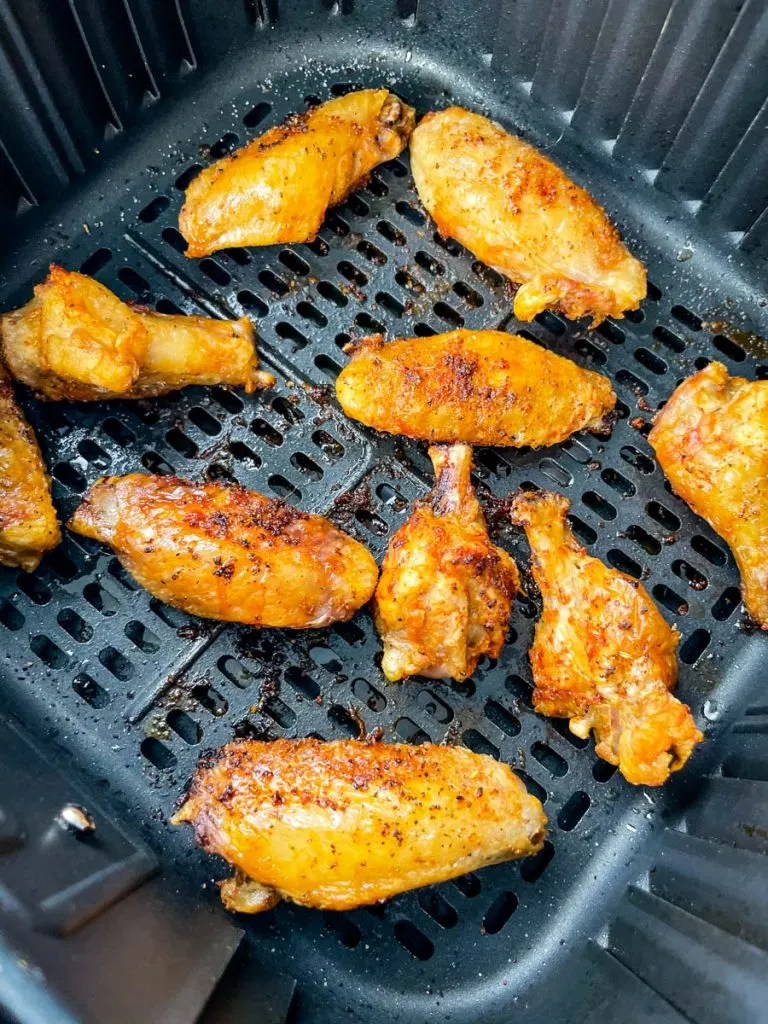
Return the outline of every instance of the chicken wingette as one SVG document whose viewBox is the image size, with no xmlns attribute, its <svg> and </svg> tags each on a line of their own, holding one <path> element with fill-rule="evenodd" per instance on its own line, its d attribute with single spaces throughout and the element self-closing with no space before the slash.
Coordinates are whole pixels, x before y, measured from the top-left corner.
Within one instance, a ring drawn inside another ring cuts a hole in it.
<svg viewBox="0 0 768 1024">
<path fill-rule="evenodd" d="M 383 900 L 406 890 L 438 882 L 502 861 L 536 854 L 544 842 L 546 818 L 540 803 L 506 765 L 460 747 L 370 743 L 351 740 L 281 739 L 272 742 L 248 741 L 232 743 L 203 757 L 172 823 L 191 823 L 199 843 L 207 852 L 221 856 L 237 869 L 234 877 L 221 884 L 221 897 L 228 910 L 254 913 L 271 908 L 282 899 L 309 907 L 343 911 Z"/>
<path fill-rule="evenodd" d="M 743 378 L 731 377 L 721 363 L 711 363 L 679 386 L 657 416 L 649 438 L 662 468 L 675 492 L 723 538 L 732 550 L 741 575 L 744 606 L 752 618 L 764 629 L 768 630 L 768 381 L 750 382 Z"/>
<path fill-rule="evenodd" d="M 376 429 L 426 440 L 502 446 L 540 446 L 561 443 L 577 430 L 604 430 L 617 400 L 608 379 L 519 336 L 493 331 L 458 330 L 428 337 L 398 340 L 385 344 L 381 335 L 366 338 L 348 347 L 353 357 L 337 378 L 336 395 L 346 415 Z"/>
<path fill-rule="evenodd" d="M 515 317 L 528 321 L 547 308 L 558 309 L 573 318 L 591 315 L 594 325 L 608 316 L 621 317 L 626 310 L 635 310 L 646 294 L 646 272 L 642 264 L 628 252 L 601 206 L 583 189 L 570 180 L 560 168 L 527 143 L 486 118 L 455 106 L 441 112 L 426 114 L 413 133 L 410 146 L 412 172 L 420 198 L 442 234 L 454 237 L 476 256 L 520 285 L 514 300 Z"/>
<path fill-rule="evenodd" d="M 249 144 L 205 169 L 190 183 L 179 219 L 179 229 L 189 244 L 187 255 L 196 258 L 224 248 L 310 241 L 316 236 L 328 208 L 342 202 L 352 190 L 363 185 L 370 172 L 378 165 L 399 155 L 406 145 L 414 124 L 414 110 L 386 89 L 368 89 L 332 99 L 267 131 Z"/>
<path fill-rule="evenodd" d="M 436 475 L 435 486 L 426 499 L 418 503 L 410 518 L 391 538 L 374 599 L 374 618 L 384 644 L 382 671 L 391 682 L 415 674 L 435 678 L 467 679 L 474 671 L 481 656 L 497 658 L 507 635 L 512 600 L 519 586 L 519 573 L 511 556 L 490 542 L 483 513 L 471 485 L 471 450 L 467 445 L 429 448 Z"/>
<path fill-rule="evenodd" d="M 45 552 L 59 544 L 61 537 L 57 518 L 51 499 L 49 478 L 33 431 L 16 403 L 11 384 L 1 364 L 0 367 L 0 564 L 21 568 L 29 572 L 36 568 Z"/>
<path fill-rule="evenodd" d="M 148 592 L 193 615 L 260 626 L 295 628 L 319 627 L 350 618 L 372 595 L 378 575 L 377 565 L 366 548 L 320 516 L 307 514 L 279 501 L 239 487 L 213 483 L 197 483 L 173 477 L 136 474 L 100 479 L 89 489 L 69 525 L 73 531 L 111 545 L 123 565 Z"/>
<path fill-rule="evenodd" d="M 34 289 L 34 296 L 24 307 L 0 317 L 2 356 L 13 375 L 49 399 L 94 400 L 114 397 L 135 398 L 161 394 L 193 384 L 219 384 L 243 386 L 248 391 L 273 384 L 274 376 L 258 369 L 252 323 L 245 317 L 233 322 L 202 317 L 158 313 L 124 303 L 103 285 L 85 275 L 52 265 L 45 281 Z"/>
<path fill-rule="evenodd" d="M 545 715 L 568 718 L 571 732 L 585 739 L 593 730 L 597 755 L 616 766 L 630 783 L 649 786 L 663 785 L 670 773 L 682 767 L 701 738 L 688 707 L 669 693 L 677 682 L 677 630 L 669 627 L 642 585 L 586 553 L 576 540 L 567 521 L 568 501 L 557 494 L 541 492 L 519 494 L 513 504 L 512 521 L 524 527 L 530 544 L 533 575 L 543 598 L 543 613 L 536 627 L 530 658 L 535 686 L 534 709 Z"/>
</svg>

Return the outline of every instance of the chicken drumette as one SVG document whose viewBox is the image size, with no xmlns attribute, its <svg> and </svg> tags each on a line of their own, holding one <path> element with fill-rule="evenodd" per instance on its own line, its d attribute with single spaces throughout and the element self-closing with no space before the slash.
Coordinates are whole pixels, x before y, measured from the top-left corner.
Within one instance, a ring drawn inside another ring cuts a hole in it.
<svg viewBox="0 0 768 1024">
<path fill-rule="evenodd" d="M 198 316 L 162 314 L 126 304 L 95 279 L 52 265 L 47 279 L 34 289 L 34 296 L 24 307 L 4 315 L 0 321 L 3 359 L 14 376 L 50 399 L 93 400 L 115 397 L 134 398 L 160 394 L 194 384 L 240 385 L 249 390 L 274 384 L 274 376 L 259 370 L 250 320 L 224 321 Z"/>
<path fill-rule="evenodd" d="M 43 554 L 58 544 L 61 538 L 58 522 L 51 499 L 49 478 L 34 434 L 15 401 L 11 384 L 0 363 L 0 564 L 18 567 L 30 572 L 36 568 Z"/>
<path fill-rule="evenodd" d="M 372 595 L 378 575 L 377 566 L 367 549 L 321 516 L 307 514 L 279 501 L 239 487 L 212 483 L 200 484 L 173 477 L 136 474 L 99 480 L 89 489 L 69 525 L 75 532 L 110 544 L 127 569 L 145 589 L 167 603 L 199 616 L 254 625 L 293 628 L 319 627 L 350 618 Z"/>
<path fill-rule="evenodd" d="M 414 124 L 414 110 L 386 89 L 368 89 L 332 99 L 267 131 L 248 145 L 204 170 L 191 182 L 179 219 L 180 231 L 189 244 L 187 255 L 195 258 L 227 247 L 310 241 L 316 236 L 328 208 L 342 202 L 350 192 L 363 184 L 374 167 L 402 153 Z"/>
<path fill-rule="evenodd" d="M 731 378 L 722 363 L 711 363 L 678 387 L 657 417 L 649 438 L 660 464 L 676 493 L 726 541 L 732 550 L 741 574 L 744 606 L 762 628 L 768 630 L 768 381 L 750 382 L 742 378 Z"/>
<path fill-rule="evenodd" d="M 501 861 L 535 854 L 542 847 L 547 819 L 541 806 L 506 765 L 463 748 L 431 745 L 369 744 L 351 740 L 324 742 L 313 739 L 281 739 L 271 742 L 250 741 L 230 744 L 204 757 L 172 823 L 190 823 L 202 848 L 227 859 L 236 869 L 236 875 L 222 884 L 221 895 L 227 909 L 251 913 L 269 909 L 283 898 L 308 907 L 343 910 L 377 902 L 402 891 L 437 882 Z"/>
<path fill-rule="evenodd" d="M 471 486 L 471 448 L 461 444 L 450 447 L 430 446 L 429 453 L 435 469 L 436 483 L 428 498 L 418 503 L 410 519 L 392 536 L 374 599 L 374 617 L 385 646 L 381 669 L 391 681 L 415 674 L 436 678 L 450 677 L 462 681 L 472 674 L 481 656 L 497 657 L 504 642 L 509 623 L 511 603 L 519 585 L 519 575 L 513 558 L 490 542 L 483 513 Z"/>
<path fill-rule="evenodd" d="M 670 693 L 677 680 L 677 630 L 669 627 L 641 584 L 587 554 L 574 537 L 567 520 L 569 504 L 562 496 L 547 492 L 523 493 L 513 503 L 512 521 L 524 527 L 531 547 L 533 575 L 543 597 L 543 611 L 530 653 L 534 682 L 534 709 L 545 715 L 568 718 L 571 731 L 584 739 L 594 731 L 597 755 L 617 766 L 630 783 L 654 786 L 664 783 L 671 772 L 683 766 L 701 737 L 688 708 Z"/>
<path fill-rule="evenodd" d="M 562 170 L 533 147 L 486 118 L 456 107 L 424 116 L 411 138 L 411 167 L 420 198 L 442 234 L 455 238 L 481 259 L 520 285 L 513 307 L 518 319 L 529 320 L 546 308 L 555 308 L 574 318 L 589 315 L 596 324 L 607 316 L 621 317 L 625 310 L 636 309 L 646 294 L 646 273 L 642 264 L 628 252 L 605 213 L 595 200 L 566 176 Z"/>
</svg>

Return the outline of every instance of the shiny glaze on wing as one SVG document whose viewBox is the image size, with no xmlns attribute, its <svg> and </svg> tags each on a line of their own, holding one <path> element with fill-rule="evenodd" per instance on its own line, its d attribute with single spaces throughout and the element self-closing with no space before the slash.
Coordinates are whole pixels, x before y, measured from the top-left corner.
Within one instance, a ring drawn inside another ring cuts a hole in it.
<svg viewBox="0 0 768 1024">
<path fill-rule="evenodd" d="M 513 559 L 489 540 L 485 519 L 470 482 L 471 450 L 466 444 L 449 447 L 430 447 L 429 452 L 435 469 L 436 483 L 428 498 L 418 503 L 409 520 L 392 536 L 374 598 L 374 617 L 384 644 L 382 670 L 390 681 L 417 674 L 435 678 L 467 679 L 474 671 L 481 656 L 498 657 L 507 634 L 512 600 L 519 586 L 519 574 Z"/>
<path fill-rule="evenodd" d="M 629 783 L 651 786 L 664 784 L 670 773 L 682 767 L 702 737 L 694 723 L 689 708 L 670 694 L 677 680 L 677 630 L 669 627 L 642 585 L 590 555 L 578 544 L 567 522 L 568 502 L 557 494 L 520 492 L 513 504 L 512 521 L 524 527 L 531 547 L 533 575 L 543 597 L 543 613 L 536 627 L 530 657 L 535 685 L 534 708 L 544 715 L 568 718 L 571 732 L 585 739 L 593 730 L 598 755 L 618 767 Z"/>
<path fill-rule="evenodd" d="M 236 877 L 222 884 L 222 897 L 228 909 L 252 912 L 267 909 L 283 898 L 315 909 L 344 910 L 386 899 L 402 891 L 442 881 L 491 864 L 536 853 L 542 846 L 547 821 L 540 803 L 506 765 L 460 747 L 366 743 L 352 740 L 280 739 L 273 742 L 248 741 L 233 743 L 202 758 L 173 824 L 190 823 L 202 848 L 222 857 L 237 869 Z"/>
<path fill-rule="evenodd" d="M 316 236 L 328 208 L 342 202 L 350 192 L 361 185 L 376 166 L 402 153 L 414 124 L 414 111 L 386 89 L 368 89 L 332 99 L 267 131 L 248 145 L 203 170 L 190 184 L 179 219 L 179 229 L 189 244 L 187 255 L 195 258 L 228 247 L 310 241 Z"/>
<path fill-rule="evenodd" d="M 350 347 L 352 358 L 336 380 L 336 394 L 346 415 L 377 429 L 425 440 L 503 446 L 544 446 L 561 442 L 578 430 L 603 429 L 617 399 L 608 379 L 519 336 L 497 331 L 459 330 L 427 337 L 395 340 L 385 345 L 381 335 L 366 338 Z"/>
<path fill-rule="evenodd" d="M 751 382 L 739 377 L 730 377 L 722 364 L 713 362 L 680 385 L 657 416 L 649 438 L 664 472 L 676 493 L 724 539 L 731 549 L 741 573 L 743 600 L 748 612 L 762 628 L 768 630 L 768 381 Z"/>
<path fill-rule="evenodd" d="M 89 490 L 68 526 L 74 531 L 110 544 L 122 563 L 145 589 L 167 603 L 199 616 L 254 625 L 293 628 L 320 627 L 349 617 L 372 596 L 379 571 L 368 550 L 322 517 L 307 514 L 279 501 L 239 487 L 212 483 L 201 484 L 173 477 L 135 474 L 98 480 Z"/>
<path fill-rule="evenodd" d="M 636 309 L 646 294 L 646 274 L 643 265 L 628 252 L 601 206 L 583 189 L 570 180 L 559 167 L 534 148 L 486 118 L 455 106 L 438 113 L 426 114 L 413 133 L 411 141 L 411 165 L 419 196 L 443 235 L 454 237 L 485 263 L 499 270 L 520 286 L 513 307 L 517 319 L 530 320 L 546 308 L 560 309 L 572 319 L 590 315 L 596 324 L 608 316 L 621 317 L 626 310 Z"/>
<path fill-rule="evenodd" d="M 204 317 L 161 314 L 123 302 L 103 285 L 85 275 L 52 265 L 45 281 L 34 289 L 34 298 L 23 307 L 0 318 L 3 357 L 14 376 L 50 399 L 93 400 L 115 397 L 136 398 L 160 394 L 192 384 L 242 385 L 248 391 L 273 384 L 275 377 L 258 369 L 252 323 L 245 317 L 235 321 L 221 321 Z"/>
<path fill-rule="evenodd" d="M 36 568 L 44 552 L 56 546 L 62 540 L 57 519 L 51 499 L 49 478 L 33 431 L 16 403 L 11 384 L 1 364 L 0 367 L 0 564 L 21 568 L 29 572 Z"/>
</svg>

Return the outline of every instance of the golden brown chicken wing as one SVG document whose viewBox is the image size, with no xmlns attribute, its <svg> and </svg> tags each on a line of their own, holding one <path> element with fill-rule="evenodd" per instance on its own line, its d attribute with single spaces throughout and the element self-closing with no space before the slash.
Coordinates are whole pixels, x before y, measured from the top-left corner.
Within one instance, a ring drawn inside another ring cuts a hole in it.
<svg viewBox="0 0 768 1024">
<path fill-rule="evenodd" d="M 379 571 L 368 550 L 322 517 L 305 514 L 279 501 L 239 487 L 212 483 L 200 484 L 173 477 L 135 474 L 98 480 L 88 491 L 69 525 L 73 531 L 110 544 L 126 568 L 145 589 L 167 603 L 199 616 L 254 625 L 294 628 L 320 627 L 348 618 L 372 596 Z"/>
<path fill-rule="evenodd" d="M 641 584 L 588 555 L 573 536 L 567 521 L 568 501 L 550 492 L 520 493 L 513 504 L 512 521 L 524 527 L 531 546 L 533 575 L 543 598 L 543 614 L 536 627 L 530 658 L 535 682 L 534 706 L 541 714 L 570 719 L 570 731 L 585 739 L 594 730 L 597 755 L 618 767 L 628 782 L 651 786 L 662 785 L 671 773 L 683 766 L 701 737 L 688 708 L 669 693 L 677 681 L 677 632 L 667 624 Z"/>
<path fill-rule="evenodd" d="M 560 443 L 577 430 L 603 429 L 617 400 L 609 380 L 521 337 L 496 331 L 460 330 L 428 337 L 397 340 L 385 345 L 381 335 L 366 338 L 350 347 L 352 359 L 336 380 L 337 398 L 347 415 L 377 429 L 427 440 L 503 446 L 539 446 Z"/>
<path fill-rule="evenodd" d="M 230 156 L 221 159 L 200 173 L 189 186 L 179 220 L 179 229 L 189 244 L 187 255 L 196 258 L 226 247 L 310 241 L 316 236 L 328 208 L 342 202 L 350 192 L 362 185 L 373 168 L 401 154 L 414 125 L 414 110 L 385 88 L 357 91 L 329 101 L 270 130 Z"/>
<path fill-rule="evenodd" d="M 744 604 L 749 614 L 768 631 L 768 381 L 750 382 L 742 378 L 731 378 L 722 363 L 711 363 L 678 387 L 657 417 L 649 438 L 663 470 L 677 494 L 725 540 L 732 550 L 741 574 Z"/>
<path fill-rule="evenodd" d="M 191 823 L 201 847 L 224 858 L 236 868 L 236 876 L 222 884 L 222 899 L 228 909 L 251 912 L 268 909 L 283 899 L 311 907 L 342 911 L 379 901 L 406 890 L 442 881 L 481 867 L 537 853 L 544 840 L 546 818 L 539 802 L 506 765 L 460 747 L 371 744 L 350 740 L 324 742 L 313 739 L 279 740 L 270 743 L 251 741 L 230 744 L 202 759 L 173 823 Z"/>
<path fill-rule="evenodd" d="M 411 165 L 419 196 L 442 234 L 452 236 L 482 260 L 520 285 L 513 309 L 518 320 L 530 320 L 545 308 L 557 308 L 573 319 L 589 314 L 597 324 L 607 316 L 621 317 L 625 310 L 636 309 L 646 294 L 646 274 L 643 265 L 628 252 L 602 208 L 554 164 L 534 148 L 482 116 L 456 107 L 426 115 L 411 135 Z"/>
<path fill-rule="evenodd" d="M 20 567 L 29 572 L 36 568 L 45 552 L 59 544 L 61 537 L 58 522 L 51 498 L 49 478 L 34 434 L 15 401 L 11 384 L 1 364 L 0 367 L 0 564 Z"/>
<path fill-rule="evenodd" d="M 519 574 L 512 557 L 489 541 L 485 520 L 470 481 L 471 450 L 466 444 L 449 447 L 430 447 L 429 451 L 435 470 L 435 487 L 391 540 L 374 598 L 374 617 L 384 644 L 382 670 L 391 682 L 416 673 L 433 678 L 450 677 L 462 681 L 473 673 L 481 656 L 497 657 L 507 634 L 512 600 L 519 586 Z"/>
<path fill-rule="evenodd" d="M 100 283 L 79 273 L 52 265 L 47 280 L 34 289 L 34 298 L 23 307 L 0 318 L 3 357 L 14 376 L 50 399 L 93 400 L 114 397 L 135 398 L 160 394 L 192 384 L 223 384 L 244 386 L 248 391 L 275 383 L 272 375 L 259 370 L 250 320 L 221 321 L 199 316 L 166 315 L 127 305 Z"/>
</svg>

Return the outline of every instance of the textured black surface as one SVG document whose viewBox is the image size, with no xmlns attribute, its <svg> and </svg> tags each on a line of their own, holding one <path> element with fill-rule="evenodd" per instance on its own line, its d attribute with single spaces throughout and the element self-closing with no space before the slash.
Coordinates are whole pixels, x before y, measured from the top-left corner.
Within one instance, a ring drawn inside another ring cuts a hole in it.
<svg viewBox="0 0 768 1024">
<path fill-rule="evenodd" d="M 517 36 L 506 21 L 485 40 L 496 48 L 490 64 L 462 43 L 462 16 L 428 2 L 396 22 L 389 11 L 356 8 L 340 17 L 327 10 L 301 24 L 287 4 L 273 28 L 258 27 L 274 8 L 256 3 L 233 55 L 170 103 L 45 223 L 33 213 L 20 219 L 18 243 L 7 259 L 3 306 L 24 301 L 50 260 L 85 269 L 123 296 L 169 310 L 254 318 L 265 363 L 278 373 L 277 389 L 253 396 L 199 388 L 158 400 L 75 406 L 24 400 L 53 474 L 55 503 L 68 515 L 85 486 L 99 475 L 140 469 L 233 479 L 333 517 L 381 556 L 389 536 L 430 481 L 423 447 L 377 436 L 344 419 L 331 394 L 348 338 L 382 329 L 390 336 L 467 326 L 515 329 L 509 286 L 453 242 L 439 239 L 417 201 L 405 157 L 377 170 L 368 186 L 331 214 L 312 245 L 233 251 L 195 262 L 180 254 L 175 222 L 190 170 L 248 139 L 315 97 L 383 81 L 423 110 L 455 100 L 492 112 L 545 148 L 604 202 L 648 267 L 652 286 L 641 313 L 593 332 L 549 314 L 522 329 L 542 344 L 610 375 L 623 405 L 610 442 L 583 435 L 547 452 L 478 450 L 476 478 L 490 495 L 505 496 L 524 482 L 555 488 L 571 498 L 575 529 L 592 552 L 641 579 L 682 633 L 680 689 L 709 740 L 662 793 L 632 789 L 561 725 L 532 714 L 527 656 L 536 610 L 530 598 L 516 602 L 509 642 L 497 664 L 483 663 L 470 683 L 386 685 L 377 665 L 380 648 L 367 611 L 331 630 L 298 634 L 202 625 L 149 599 L 99 546 L 70 535 L 33 576 L 0 572 L 0 637 L 7 708 L 97 780 L 168 865 L 180 868 L 191 907 L 216 901 L 208 882 L 218 867 L 195 848 L 187 831 L 169 831 L 165 820 L 200 751 L 241 734 L 356 736 L 355 716 L 391 740 L 453 739 L 521 768 L 551 818 L 550 846 L 533 862 L 498 867 L 364 911 L 331 916 L 285 907 L 244 923 L 260 966 L 297 977 L 299 1018 L 335 1022 L 346 1009 L 365 1019 L 500 1021 L 534 1010 L 581 1013 L 575 987 L 569 1004 L 552 979 L 580 978 L 586 1012 L 595 1012 L 586 978 L 606 1005 L 662 1006 L 673 1021 L 670 991 L 691 966 L 690 946 L 679 947 L 677 975 L 659 977 L 647 966 L 657 940 L 652 928 L 626 937 L 675 901 L 661 888 L 621 904 L 626 882 L 639 879 L 657 856 L 665 824 L 677 822 L 705 771 L 718 771 L 719 736 L 751 699 L 765 660 L 766 640 L 742 629 L 737 573 L 724 544 L 668 490 L 645 439 L 653 412 L 682 377 L 714 357 L 746 376 L 768 377 L 768 352 L 752 339 L 705 326 L 714 319 L 766 329 L 766 313 L 750 282 L 753 270 L 731 244 L 607 156 L 589 152 L 590 133 L 616 135 L 622 90 L 602 94 L 594 62 L 576 60 L 554 80 L 574 31 L 616 60 L 609 43 L 627 33 L 624 4 L 553 4 L 549 21 L 516 4 Z M 747 811 L 765 783 L 720 777 L 707 782 L 712 799 L 691 817 L 692 834 L 760 853 L 766 827 Z M 669 36 L 692 18 L 678 3 L 668 18 L 656 3 L 637 26 L 631 67 L 639 74 L 649 26 L 679 59 L 720 46 L 725 16 L 702 2 L 698 36 L 683 50 Z M 642 116 L 649 98 L 624 120 L 617 147 L 631 153 L 666 152 Z M 766 765 L 765 752 L 735 736 L 721 744 L 732 774 L 765 779 L 747 766 Z M 192 44 L 214 57 L 235 40 L 212 23 Z M 497 538 L 524 562 L 524 540 L 501 522 L 487 499 Z M 570 128 L 536 104 L 572 105 L 581 94 Z M 503 75 L 502 46 L 518 64 L 523 89 Z M 581 979 L 580 950 L 589 935 L 601 941 Z M 664 107 L 662 82 L 646 81 Z M 714 902 L 708 923 L 725 927 Z M 193 20 L 206 4 L 188 4 Z M 732 821 L 737 800 L 745 821 Z M 617 924 L 603 930 L 618 905 Z M 680 924 L 671 910 L 663 926 Z"/>
</svg>

